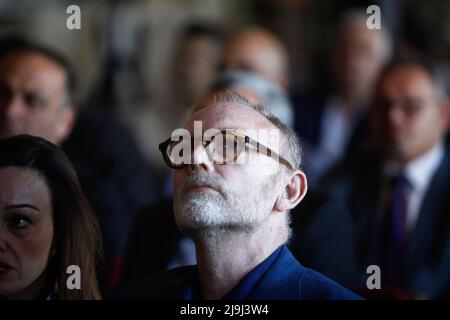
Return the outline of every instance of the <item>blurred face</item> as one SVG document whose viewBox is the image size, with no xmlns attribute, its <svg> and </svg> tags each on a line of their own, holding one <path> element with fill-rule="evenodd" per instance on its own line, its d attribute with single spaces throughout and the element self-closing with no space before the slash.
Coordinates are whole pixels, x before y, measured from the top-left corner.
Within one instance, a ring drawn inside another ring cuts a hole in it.
<svg viewBox="0 0 450 320">
<path fill-rule="evenodd" d="M 354 23 L 343 27 L 339 33 L 336 48 L 333 48 L 331 60 L 334 74 L 335 82 L 339 90 L 346 94 L 350 91 L 355 92 L 360 95 L 365 94 L 371 89 L 384 63 L 384 56 L 383 56 L 381 35 L 380 31 L 368 29 L 364 24 Z"/>
<path fill-rule="evenodd" d="M 236 36 L 227 42 L 224 51 L 223 64 L 224 70 L 237 70 L 252 71 L 259 74 L 283 87 L 287 87 L 288 83 L 285 67 L 286 59 L 285 54 L 279 43 L 269 35 L 262 31 L 250 31 Z"/>
<path fill-rule="evenodd" d="M 203 232 L 225 230 L 248 232 L 255 230 L 263 224 L 272 212 L 275 201 L 279 193 L 283 188 L 277 182 L 281 179 L 280 164 L 275 160 L 259 153 L 256 157 L 263 157 L 256 163 L 234 164 L 214 164 L 206 153 L 204 147 L 200 145 L 194 149 L 193 158 L 198 164 L 189 165 L 173 171 L 174 193 L 174 207 L 176 222 L 181 230 L 191 235 L 197 235 Z M 207 107 L 196 113 L 187 124 L 186 128 L 193 134 L 193 120 L 202 121 L 203 131 L 210 128 L 223 129 L 237 129 L 245 134 L 250 134 L 249 130 L 266 129 L 276 129 L 276 127 L 254 110 L 235 104 L 221 104 Z M 268 137 L 262 137 L 250 136 L 268 147 L 276 149 L 272 140 Z"/>
<path fill-rule="evenodd" d="M 202 97 L 207 91 L 214 80 L 219 66 L 220 58 L 220 51 L 221 47 L 220 43 L 207 37 L 195 36 L 185 40 L 180 50 L 179 57 L 177 61 L 177 78 L 180 92 L 186 103 L 192 103 Z"/>
<path fill-rule="evenodd" d="M 57 144 L 61 143 L 69 133 L 73 114 L 72 108 L 64 107 L 66 90 L 65 85 L 66 77 L 64 72 L 59 66 L 40 54 L 32 53 L 13 52 L 0 59 L 0 138 L 8 137 L 19 134 L 29 134 L 41 137 Z"/>
<path fill-rule="evenodd" d="M 52 244 L 53 234 L 53 224 L 51 198 L 47 185 L 36 171 L 15 167 L 0 168 L 0 297 L 13 298 L 18 298 L 22 297 L 35 288 L 47 265 Z"/>
<path fill-rule="evenodd" d="M 405 163 L 412 160 L 432 148 L 443 136 L 447 127 L 448 107 L 438 102 L 432 80 L 420 66 L 404 66 L 395 68 L 384 75 L 379 84 L 375 103 L 373 108 L 376 137 L 388 156 L 395 160 Z"/>
</svg>

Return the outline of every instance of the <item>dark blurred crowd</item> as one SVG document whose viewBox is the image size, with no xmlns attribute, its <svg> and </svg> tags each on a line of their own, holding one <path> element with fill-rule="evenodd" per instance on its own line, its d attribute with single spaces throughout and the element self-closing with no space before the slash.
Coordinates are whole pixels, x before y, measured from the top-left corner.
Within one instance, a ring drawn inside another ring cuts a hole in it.
<svg viewBox="0 0 450 320">
<path fill-rule="evenodd" d="M 126 49 L 115 49 L 113 40 L 103 62 L 106 71 L 84 103 L 77 102 L 77 80 L 71 60 L 33 39 L 6 32 L 0 41 L 0 139 L 25 134 L 41 137 L 60 147 L 72 163 L 83 191 L 95 214 L 103 244 L 103 256 L 96 270 L 103 295 L 117 286 L 166 269 L 196 263 L 195 246 L 191 239 L 177 229 L 173 215 L 172 173 L 153 159 L 160 156 L 154 141 L 178 127 L 182 127 L 193 111 L 197 102 L 211 92 L 219 90 L 232 90 L 267 109 L 298 134 L 302 145 L 302 168 L 308 180 L 308 193 L 300 205 L 290 212 L 292 231 L 288 246 L 300 262 L 367 298 L 408 299 L 446 299 L 450 297 L 450 147 L 448 132 L 450 111 L 449 96 L 449 57 L 443 33 L 418 9 L 400 1 L 395 5 L 381 5 L 382 29 L 370 30 L 367 25 L 368 14 L 360 7 L 341 8 L 326 27 L 326 36 L 299 31 L 307 36 L 327 38 L 315 65 L 304 66 L 311 81 L 303 81 L 298 59 L 292 58 L 295 39 L 290 39 L 281 29 L 268 24 L 248 23 L 238 27 L 199 19 L 190 20 L 177 30 L 170 66 L 166 71 L 173 79 L 163 106 L 154 107 L 153 97 L 140 90 L 143 71 Z M 381 268 L 381 290 L 367 290 L 367 282 L 371 274 L 366 268 L 375 264 Z M 261 1 L 260 16 L 269 15 L 270 1 Z M 301 1 L 293 1 L 293 7 L 306 5 Z M 297 26 L 286 22 L 284 26 Z"/>
</svg>

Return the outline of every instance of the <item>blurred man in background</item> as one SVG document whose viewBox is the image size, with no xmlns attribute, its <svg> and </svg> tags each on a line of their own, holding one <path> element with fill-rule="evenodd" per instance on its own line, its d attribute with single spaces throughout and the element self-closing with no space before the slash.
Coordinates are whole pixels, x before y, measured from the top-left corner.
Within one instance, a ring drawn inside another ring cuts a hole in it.
<svg viewBox="0 0 450 320">
<path fill-rule="evenodd" d="M 216 25 L 204 23 L 193 23 L 184 27 L 178 38 L 177 49 L 175 53 L 174 66 L 175 91 L 179 102 L 186 108 L 197 102 L 206 95 L 218 72 L 222 55 L 222 51 L 224 35 L 222 30 Z"/>
<path fill-rule="evenodd" d="M 321 179 L 327 172 L 355 149 L 358 145 L 363 144 L 366 137 L 365 115 L 372 95 L 376 79 L 382 67 L 389 59 L 391 48 L 389 36 L 385 30 L 369 30 L 366 25 L 367 15 L 363 12 L 355 10 L 350 10 L 343 15 L 337 28 L 337 32 L 333 40 L 333 46 L 329 48 L 330 68 L 330 87 L 325 87 L 321 84 L 321 89 L 310 94 L 296 93 L 293 97 L 293 101 L 296 108 L 296 129 L 305 143 L 305 170 L 310 178 L 312 189 L 317 188 Z"/>
<path fill-rule="evenodd" d="M 448 295 L 450 286 L 450 202 L 448 197 L 450 190 L 450 162 L 448 150 L 443 140 L 447 130 L 450 111 L 447 96 L 442 86 L 430 68 L 418 62 L 397 62 L 387 67 L 382 73 L 377 86 L 374 102 L 370 112 L 370 121 L 374 139 L 374 145 L 370 152 L 361 153 L 355 160 L 348 164 L 347 170 L 330 186 L 330 192 L 347 205 L 355 222 L 357 250 L 360 272 L 367 277 L 366 268 L 370 265 L 379 265 L 381 270 L 381 290 L 371 290 L 370 294 L 390 298 L 442 298 Z"/>
<path fill-rule="evenodd" d="M 271 81 L 276 83 L 286 90 L 289 86 L 288 67 L 288 55 L 284 46 L 277 36 L 262 27 L 254 27 L 252 28 L 244 29 L 236 32 L 227 38 L 224 48 L 223 55 L 223 70 L 235 70 L 252 71 L 261 75 Z"/>
</svg>

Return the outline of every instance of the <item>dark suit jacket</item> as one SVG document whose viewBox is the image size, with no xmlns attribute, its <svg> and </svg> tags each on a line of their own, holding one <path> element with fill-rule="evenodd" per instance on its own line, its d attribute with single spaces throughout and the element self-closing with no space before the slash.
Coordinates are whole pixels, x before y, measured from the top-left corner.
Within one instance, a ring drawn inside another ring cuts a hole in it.
<svg viewBox="0 0 450 320">
<path fill-rule="evenodd" d="M 105 261 L 100 271 L 100 282 L 105 283 L 111 271 L 112 264 L 119 258 L 123 256 L 130 229 L 139 210 L 153 201 L 156 197 L 155 180 L 131 134 L 119 120 L 109 114 L 98 112 L 82 112 L 78 117 L 73 131 L 62 147 L 75 167 L 82 188 L 98 216 L 99 224 L 104 243 Z"/>
<path fill-rule="evenodd" d="M 319 92 L 310 94 L 306 94 L 298 91 L 290 96 L 295 107 L 295 113 L 294 128 L 303 143 L 310 148 L 316 149 L 320 144 L 323 117 L 325 113 L 326 99 L 329 98 L 329 92 Z M 345 153 L 348 156 L 352 156 L 352 154 L 365 146 L 368 137 L 367 118 L 365 113 L 363 113 L 356 123 L 347 145 Z"/>
<path fill-rule="evenodd" d="M 173 199 L 167 198 L 145 208 L 140 212 L 132 229 L 125 256 L 125 260 L 123 276 L 122 282 L 129 282 L 163 271 L 176 254 L 179 242 L 183 235 L 178 229 L 175 222 L 173 211 Z"/>
<path fill-rule="evenodd" d="M 276 300 L 319 299 L 323 300 L 334 299 L 359 299 L 359 297 L 326 277 L 310 269 L 303 267 L 292 255 L 285 245 L 276 259 L 270 268 L 257 283 L 247 299 L 254 300 Z M 181 300 L 186 299 L 185 293 L 187 288 L 193 286 L 192 279 L 195 279 L 196 266 L 188 266 L 174 269 L 154 275 L 133 283 L 121 289 L 116 290 L 111 297 L 113 299 L 140 299 Z"/>
<path fill-rule="evenodd" d="M 450 161 L 449 153 L 446 149 L 444 157 L 433 177 L 424 198 L 419 212 L 419 216 L 411 235 L 408 243 L 405 261 L 406 267 L 404 273 L 402 289 L 411 294 L 424 293 L 430 298 L 441 298 L 448 297 L 450 285 Z M 367 154 L 351 163 L 352 170 L 342 175 L 331 183 L 330 193 L 339 198 L 346 203 L 356 224 L 357 254 L 362 283 L 365 283 L 365 272 L 368 265 L 378 264 L 381 250 L 382 219 L 377 211 L 382 186 L 381 161 L 373 154 Z"/>
<path fill-rule="evenodd" d="M 291 211 L 291 225 L 293 236 L 289 244 L 289 247 L 294 255 L 304 266 L 316 270 L 342 285 L 350 289 L 357 288 L 359 283 L 358 278 L 358 272 L 355 248 L 355 228 L 349 210 L 342 202 L 336 201 L 331 197 L 321 193 L 313 192 L 309 192 L 299 205 Z"/>
</svg>

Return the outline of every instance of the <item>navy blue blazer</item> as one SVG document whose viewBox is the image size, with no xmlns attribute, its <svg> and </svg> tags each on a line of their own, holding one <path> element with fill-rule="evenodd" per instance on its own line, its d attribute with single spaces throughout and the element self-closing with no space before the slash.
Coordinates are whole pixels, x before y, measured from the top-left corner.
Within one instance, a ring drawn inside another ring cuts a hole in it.
<svg viewBox="0 0 450 320">
<path fill-rule="evenodd" d="M 349 210 L 341 201 L 337 201 L 328 195 L 308 191 L 308 193 L 299 205 L 291 211 L 291 224 L 293 235 L 292 239 L 289 244 L 289 247 L 294 256 L 305 266 L 321 273 L 349 289 L 357 289 L 359 285 L 359 272 L 357 264 L 357 259 L 355 247 L 355 239 L 354 235 L 355 231 L 354 224 Z"/>
<path fill-rule="evenodd" d="M 249 300 L 295 300 L 302 299 L 311 300 L 315 299 L 322 300 L 335 300 L 360 299 L 360 297 L 319 273 L 304 267 L 295 259 L 287 247 L 283 246 L 278 256 L 270 268 L 261 278 L 257 283 L 248 297 Z M 112 299 L 145 299 L 168 300 L 181 300 L 186 299 L 185 293 L 192 284 L 192 279 L 195 279 L 196 266 L 189 266 L 174 269 L 157 274 L 132 283 L 120 289 L 115 290 L 110 297 Z"/>
</svg>

